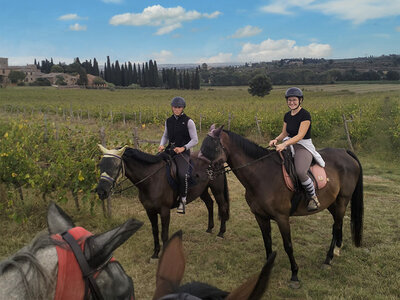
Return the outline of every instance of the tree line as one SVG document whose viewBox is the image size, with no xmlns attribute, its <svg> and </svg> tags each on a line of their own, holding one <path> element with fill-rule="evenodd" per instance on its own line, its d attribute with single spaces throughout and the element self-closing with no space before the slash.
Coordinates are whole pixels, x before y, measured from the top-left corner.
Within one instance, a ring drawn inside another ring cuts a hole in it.
<svg viewBox="0 0 400 300">
<path fill-rule="evenodd" d="M 125 87 L 133 87 L 137 86 L 144 87 L 151 87 L 171 89 L 200 89 L 200 68 L 197 67 L 193 70 L 177 70 L 177 68 L 163 68 L 160 72 L 156 61 L 150 60 L 142 64 L 127 62 L 120 64 L 118 60 L 112 63 L 107 55 L 107 60 L 102 71 L 100 69 L 96 58 L 81 63 L 78 57 L 74 59 L 73 63 L 68 65 L 63 63 L 54 64 L 53 58 L 50 60 L 46 59 L 39 62 L 35 59 L 34 63 L 39 70 L 43 73 L 64 73 L 79 74 L 78 85 L 88 85 L 87 73 L 99 77 L 95 80 L 94 84 L 98 85 L 110 83 L 116 86 Z"/>
</svg>

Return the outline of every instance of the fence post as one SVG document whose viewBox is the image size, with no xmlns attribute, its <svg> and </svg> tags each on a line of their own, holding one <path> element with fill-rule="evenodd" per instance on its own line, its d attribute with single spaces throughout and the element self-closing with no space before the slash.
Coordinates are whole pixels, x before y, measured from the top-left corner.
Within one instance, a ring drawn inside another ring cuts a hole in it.
<svg viewBox="0 0 400 300">
<path fill-rule="evenodd" d="M 106 142 L 105 129 L 103 125 L 100 129 L 100 137 L 101 145 L 105 147 L 106 147 Z"/>
<path fill-rule="evenodd" d="M 231 112 L 229 112 L 228 121 L 228 130 L 230 130 L 231 120 Z"/>
<path fill-rule="evenodd" d="M 261 139 L 261 135 L 260 124 L 259 126 L 260 119 L 259 121 L 256 115 L 255 118 L 256 123 L 259 136 Z"/>
<path fill-rule="evenodd" d="M 137 149 L 139 149 L 139 144 L 138 129 L 139 128 L 135 127 L 133 129 L 133 137 L 134 147 Z"/>
<path fill-rule="evenodd" d="M 123 112 L 123 121 L 124 127 L 126 124 L 126 119 L 125 112 Z"/>
<path fill-rule="evenodd" d="M 202 114 L 200 113 L 199 127 L 199 131 L 201 134 L 202 130 Z"/>
<path fill-rule="evenodd" d="M 353 120 L 346 120 L 345 116 L 343 113 L 342 115 L 344 123 L 344 127 L 347 138 L 348 143 L 350 148 L 350 150 L 354 152 L 354 150 L 351 140 L 347 124 L 347 122 L 351 122 Z"/>
</svg>

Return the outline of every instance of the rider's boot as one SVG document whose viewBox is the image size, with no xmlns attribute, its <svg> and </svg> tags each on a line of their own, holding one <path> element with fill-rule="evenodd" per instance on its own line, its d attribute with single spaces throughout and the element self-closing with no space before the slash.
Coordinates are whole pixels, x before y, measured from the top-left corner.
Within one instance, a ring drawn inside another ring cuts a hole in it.
<svg viewBox="0 0 400 300">
<path fill-rule="evenodd" d="M 185 214 L 185 213 L 186 197 L 182 197 L 178 207 L 177 209 L 177 213 L 184 214 Z"/>
<path fill-rule="evenodd" d="M 318 209 L 320 205 L 318 198 L 317 198 L 314 185 L 310 177 L 305 181 L 300 183 L 303 185 L 303 186 L 307 194 L 309 203 L 308 201 L 307 209 L 309 212 L 314 211 Z"/>
<path fill-rule="evenodd" d="M 320 206 L 319 200 L 318 199 L 316 195 L 314 195 L 310 197 L 309 200 L 307 208 L 308 211 L 311 212 L 317 210 Z"/>
</svg>

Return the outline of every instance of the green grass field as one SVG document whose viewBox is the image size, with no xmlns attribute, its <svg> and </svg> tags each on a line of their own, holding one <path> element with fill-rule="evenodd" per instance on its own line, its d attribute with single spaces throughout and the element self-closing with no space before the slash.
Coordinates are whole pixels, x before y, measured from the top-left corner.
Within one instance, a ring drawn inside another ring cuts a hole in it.
<svg viewBox="0 0 400 300">
<path fill-rule="evenodd" d="M 343 229 L 344 246 L 340 257 L 334 257 L 332 268 L 328 270 L 321 268 L 331 240 L 332 216 L 326 211 L 307 217 L 295 217 L 291 219 L 294 254 L 300 269 L 299 276 L 302 286 L 297 290 L 290 289 L 287 284 L 290 274 L 290 265 L 276 224 L 272 223 L 273 249 L 278 252 L 269 287 L 264 299 L 400 299 L 400 258 L 398 254 L 400 247 L 400 186 L 399 159 L 396 134 L 400 119 L 395 109 L 400 107 L 399 90 L 384 89 L 387 85 L 367 86 L 367 90 L 360 85 L 305 86 L 305 108 L 314 110 L 316 123 L 325 128 L 315 139 L 316 147 L 348 147 L 341 118 L 342 111 L 353 115 L 352 126 L 355 150 L 364 168 L 364 236 L 362 248 L 356 248 L 352 245 L 350 231 L 350 210 L 346 214 Z M 285 87 L 277 87 L 264 100 L 249 96 L 245 87 L 205 89 L 199 91 L 129 90 L 114 91 L 68 90 L 21 88 L 0 90 L 0 123 L 24 120 L 31 124 L 43 122 L 42 114 L 38 112 L 31 113 L 31 107 L 57 107 L 58 115 L 48 113 L 47 122 L 56 122 L 73 130 L 78 127 L 82 134 L 89 132 L 97 134 L 100 126 L 105 126 L 108 134 L 108 145 L 117 146 L 132 141 L 132 127 L 139 126 L 139 134 L 141 138 L 158 140 L 162 134 L 162 123 L 154 115 L 159 114 L 159 119 L 168 113 L 169 99 L 178 93 L 188 99 L 188 115 L 195 116 L 198 125 L 200 112 L 206 117 L 200 138 L 204 137 L 206 127 L 216 119 L 219 124 L 226 123 L 228 111 L 235 116 L 232 122 L 232 130 L 236 131 L 235 122 L 248 126 L 242 133 L 264 146 L 272 134 L 280 130 L 281 113 L 286 110 L 282 97 Z M 228 174 L 228 180 L 231 202 L 231 217 L 227 224 L 227 230 L 224 240 L 216 237 L 217 228 L 212 234 L 206 233 L 207 215 L 205 206 L 199 199 L 188 206 L 186 215 L 182 216 L 172 211 L 170 234 L 182 228 L 186 259 L 184 282 L 203 281 L 227 290 L 232 290 L 253 274 L 260 271 L 265 261 L 265 253 L 260 230 L 244 198 L 244 190 L 233 174 Z M 116 251 L 115 256 L 133 279 L 137 299 L 151 299 L 154 289 L 157 264 L 149 261 L 153 244 L 150 221 L 133 190 L 113 199 L 113 216 L 110 220 L 103 217 L 100 203 L 95 199 L 96 206 L 91 214 L 89 202 L 83 202 L 81 211 L 76 211 L 73 200 L 60 204 L 72 217 L 77 224 L 95 233 L 107 230 L 123 222 L 130 216 L 144 221 L 144 225 L 129 241 Z M 46 228 L 46 204 L 32 188 L 24 188 L 25 202 L 19 204 L 17 191 L 1 183 L 0 188 L 0 237 L 0 258 L 6 258 L 26 244 L 40 231 Z M 125 124 L 104 118 L 90 119 L 62 118 L 59 107 L 108 112 L 111 107 L 117 111 L 146 111 L 153 116 L 153 122 L 146 122 L 144 129 L 132 119 Z M 27 217 L 20 223 L 13 221 L 5 209 L 11 200 L 14 204 L 13 210 L 24 212 Z M 253 115 L 257 113 L 261 121 L 261 137 L 257 131 Z M 154 145 L 141 144 L 145 151 L 155 152 Z M 278 115 L 272 127 L 268 122 L 274 114 Z M 11 111 L 3 108 L 10 105 L 20 109 Z M 216 228 L 218 223 L 215 210 Z"/>
</svg>

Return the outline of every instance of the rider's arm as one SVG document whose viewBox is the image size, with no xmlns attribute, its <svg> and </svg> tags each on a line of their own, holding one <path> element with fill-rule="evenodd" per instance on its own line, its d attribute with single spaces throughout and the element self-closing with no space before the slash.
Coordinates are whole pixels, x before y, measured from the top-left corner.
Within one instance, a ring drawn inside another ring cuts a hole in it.
<svg viewBox="0 0 400 300">
<path fill-rule="evenodd" d="M 187 150 L 193 147 L 198 144 L 198 138 L 195 124 L 193 120 L 191 119 L 190 119 L 187 124 L 189 133 L 191 139 L 187 144 L 183 146 Z"/>
<path fill-rule="evenodd" d="M 165 129 L 162 137 L 160 142 L 160 146 L 163 146 L 167 144 L 169 140 L 168 135 L 167 126 L 167 122 L 165 122 Z"/>
<path fill-rule="evenodd" d="M 300 123 L 300 126 L 297 135 L 284 142 L 285 146 L 293 145 L 297 143 L 299 141 L 303 139 L 307 132 L 310 126 L 311 122 L 310 120 L 305 120 Z"/>
<path fill-rule="evenodd" d="M 288 136 L 288 134 L 286 130 L 287 124 L 285 121 L 283 125 L 282 131 L 277 137 L 269 142 L 269 146 L 276 146 L 276 145 L 278 141 L 282 141 L 284 138 Z"/>
</svg>

